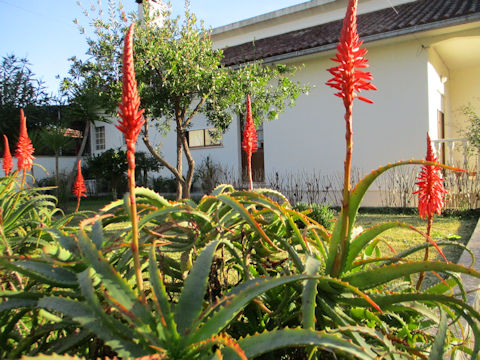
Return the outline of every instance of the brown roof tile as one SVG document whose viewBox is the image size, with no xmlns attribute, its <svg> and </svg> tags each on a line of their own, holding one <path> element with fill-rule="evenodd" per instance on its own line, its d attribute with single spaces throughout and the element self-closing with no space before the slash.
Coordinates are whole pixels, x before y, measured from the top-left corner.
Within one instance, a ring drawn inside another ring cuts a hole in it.
<svg viewBox="0 0 480 360">
<path fill-rule="evenodd" d="M 442 21 L 449 20 L 462 22 L 466 16 L 477 15 L 467 21 L 480 20 L 480 0 L 417 0 L 417 1 L 401 5 L 395 7 L 396 11 L 391 7 L 358 16 L 358 30 L 361 37 L 372 36 L 392 32 L 391 36 L 395 36 L 395 31 L 412 29 L 417 26 L 427 27 L 446 26 Z M 230 47 L 224 49 L 224 57 L 222 63 L 228 66 L 290 53 L 326 46 L 333 46 L 337 43 L 343 21 L 339 20 L 328 23 L 286 33 Z"/>
</svg>

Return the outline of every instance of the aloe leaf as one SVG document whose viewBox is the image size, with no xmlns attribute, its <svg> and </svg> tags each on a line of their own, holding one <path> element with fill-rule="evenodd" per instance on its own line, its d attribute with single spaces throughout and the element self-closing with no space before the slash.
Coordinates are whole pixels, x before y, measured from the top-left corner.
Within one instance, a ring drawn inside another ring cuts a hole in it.
<svg viewBox="0 0 480 360">
<path fill-rule="evenodd" d="M 440 322 L 436 333 L 434 342 L 430 353 L 429 360 L 433 360 L 442 359 L 444 355 L 445 348 L 445 344 L 447 333 L 447 317 L 444 311 L 440 307 Z"/>
<path fill-rule="evenodd" d="M 268 243 L 272 246 L 276 248 L 275 244 L 271 240 L 262 228 L 249 212 L 236 200 L 229 196 L 225 195 L 221 195 L 217 198 L 229 206 L 245 220 L 260 236 L 262 238 Z"/>
<path fill-rule="evenodd" d="M 353 263 L 362 250 L 366 245 L 380 234 L 390 229 L 398 227 L 405 228 L 410 228 L 410 225 L 404 223 L 398 222 L 388 222 L 386 223 L 380 224 L 370 228 L 364 231 L 351 241 L 349 248 L 348 256 L 345 265 L 345 270 L 351 269 Z"/>
<path fill-rule="evenodd" d="M 345 353 L 362 360 L 370 360 L 374 359 L 366 354 L 364 350 L 348 341 L 335 336 L 320 332 L 304 329 L 283 329 L 281 330 L 276 330 L 260 334 L 247 337 L 238 341 L 239 346 L 244 350 L 246 356 L 250 359 L 277 349 L 293 346 L 310 346 L 308 345 L 318 346 L 334 352 Z"/>
<path fill-rule="evenodd" d="M 269 278 L 265 277 L 249 280 L 239 285 L 233 289 L 222 298 L 218 302 L 214 307 L 206 311 L 201 323 L 196 330 L 191 333 L 184 341 L 188 344 L 198 343 L 205 340 L 217 334 L 232 321 L 235 317 L 243 308 L 248 303 L 256 297 L 271 289 L 281 285 L 312 278 L 312 276 L 306 275 L 295 275 L 278 278 Z"/>
<path fill-rule="evenodd" d="M 211 265 L 214 254 L 220 242 L 218 241 L 213 241 L 206 246 L 196 260 L 188 276 L 185 281 L 183 290 L 180 296 L 178 303 L 175 308 L 175 320 L 179 334 L 184 335 L 191 330 L 192 326 L 201 313 L 203 306 L 203 298 L 207 288 L 208 277 L 210 272 Z"/>
<path fill-rule="evenodd" d="M 206 214 L 202 212 L 195 210 L 188 206 L 182 205 L 176 205 L 178 206 L 173 206 L 152 212 L 147 215 L 142 217 L 139 222 L 139 227 L 142 228 L 146 225 L 154 220 L 161 219 L 171 214 L 185 214 L 190 217 L 195 217 L 207 223 L 211 223 L 212 219 Z"/>
<path fill-rule="evenodd" d="M 149 258 L 149 267 L 150 281 L 152 288 L 154 297 L 154 301 L 158 304 L 160 313 L 159 316 L 164 317 L 159 321 L 165 326 L 169 336 L 177 340 L 179 337 L 174 320 L 173 313 L 171 312 L 170 305 L 167 295 L 164 283 L 163 283 L 158 267 L 156 266 L 157 262 L 155 252 L 156 247 L 152 246 Z"/>
<path fill-rule="evenodd" d="M 78 285 L 76 279 L 75 273 L 64 268 L 46 263 L 37 261 L 25 260 L 21 260 L 10 262 L 4 258 L 0 258 L 0 264 L 4 267 L 14 271 L 16 271 L 39 281 L 41 281 L 52 286 L 74 288 Z"/>
<path fill-rule="evenodd" d="M 400 161 L 396 163 L 380 167 L 369 174 L 362 179 L 358 183 L 351 192 L 350 196 L 349 211 L 349 233 L 350 235 L 352 230 L 355 223 L 355 219 L 362 200 L 369 188 L 376 179 L 382 174 L 388 170 L 399 166 L 408 165 L 433 165 L 449 170 L 458 171 L 462 170 L 453 167 L 423 160 L 412 160 L 414 159 L 406 161 Z"/>
<path fill-rule="evenodd" d="M 28 308 L 37 306 L 39 300 L 35 299 L 17 298 L 12 298 L 14 299 L 9 299 L 5 300 L 0 303 L 0 313 L 8 310 L 28 307 Z"/>
<path fill-rule="evenodd" d="M 141 356 L 145 354 L 143 347 L 128 339 L 126 336 L 122 337 L 115 333 L 110 326 L 99 318 L 98 314 L 88 304 L 68 299 L 56 297 L 46 297 L 39 300 L 39 307 L 47 308 L 53 311 L 57 311 L 69 317 L 74 321 L 78 323 L 83 327 L 88 329 L 102 339 L 117 352 L 124 357 Z"/>
<path fill-rule="evenodd" d="M 213 190 L 211 195 L 215 197 L 225 193 L 230 193 L 236 190 L 234 188 L 232 185 L 228 184 L 220 184 Z"/>
<path fill-rule="evenodd" d="M 310 279 L 305 281 L 303 288 L 302 297 L 302 328 L 307 329 L 314 330 L 316 321 L 315 315 L 316 303 L 315 299 L 317 294 L 317 287 L 318 281 L 315 279 Z M 321 262 L 314 258 L 310 256 L 306 260 L 305 273 L 308 275 L 316 275 L 320 269 Z"/>
<path fill-rule="evenodd" d="M 343 277 L 343 280 L 360 289 L 368 289 L 411 274 L 427 271 L 445 272 L 449 271 L 467 274 L 480 279 L 480 273 L 471 268 L 456 264 L 434 261 L 420 261 L 401 264 L 389 265 L 383 266 L 354 273 Z"/>
<path fill-rule="evenodd" d="M 159 208 L 171 206 L 169 202 L 165 198 L 158 194 L 154 191 L 148 188 L 142 187 L 136 187 L 135 190 L 135 194 L 137 198 L 137 203 L 148 203 L 146 204 L 152 205 Z"/>
<path fill-rule="evenodd" d="M 152 330 L 156 328 L 154 319 L 153 319 L 151 314 L 146 310 L 144 305 L 140 302 L 135 293 L 121 276 L 104 257 L 101 251 L 99 251 L 93 243 L 87 236 L 83 228 L 79 233 L 78 239 L 81 250 L 90 264 L 95 270 L 98 276 L 102 279 L 102 283 L 108 291 L 112 298 L 113 298 L 120 304 L 140 319 L 144 324 L 148 324 Z"/>
<path fill-rule="evenodd" d="M 53 354 L 49 355 L 41 354 L 40 355 L 32 356 L 24 356 L 20 359 L 23 360 L 84 360 L 87 358 L 83 357 L 80 357 L 68 355 L 63 355 Z"/>
</svg>

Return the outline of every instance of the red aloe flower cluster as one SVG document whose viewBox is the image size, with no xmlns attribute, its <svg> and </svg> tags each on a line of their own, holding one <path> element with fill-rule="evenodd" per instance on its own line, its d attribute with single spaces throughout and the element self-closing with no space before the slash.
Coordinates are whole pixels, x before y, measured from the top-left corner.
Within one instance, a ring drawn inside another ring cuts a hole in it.
<svg viewBox="0 0 480 360">
<path fill-rule="evenodd" d="M 3 134 L 4 142 L 4 149 L 3 162 L 2 166 L 5 173 L 5 176 L 8 176 L 13 166 L 12 158 L 9 147 L 8 139 L 5 134 L 4 136 Z"/>
<path fill-rule="evenodd" d="M 376 87 L 369 82 L 374 77 L 368 72 L 357 69 L 368 67 L 367 60 L 364 56 L 367 52 L 367 50 L 359 47 L 363 44 L 363 41 L 359 41 L 359 36 L 357 30 L 356 14 L 358 0 L 350 0 L 348 6 L 346 16 L 345 16 L 336 55 L 332 60 L 341 64 L 328 70 L 334 77 L 327 82 L 328 85 L 340 91 L 334 95 L 343 98 L 345 108 L 352 104 L 353 99 L 357 97 L 362 100 L 372 104 L 372 100 L 356 95 L 362 90 L 376 90 Z"/>
<path fill-rule="evenodd" d="M 440 214 L 445 203 L 444 194 L 447 192 L 442 184 L 444 180 L 441 176 L 440 167 L 433 165 L 423 165 L 418 178 L 419 181 L 415 184 L 420 188 L 413 194 L 418 194 L 419 200 L 418 208 L 420 217 L 425 218 L 429 218 L 433 217 L 434 213 Z M 431 162 L 438 162 L 437 158 L 434 153 L 429 135 L 427 134 L 427 152 L 425 160 Z"/>
<path fill-rule="evenodd" d="M 245 128 L 243 134 L 242 149 L 246 152 L 247 156 L 248 172 L 250 186 L 250 190 L 253 190 L 253 181 L 251 163 L 252 154 L 258 150 L 257 139 L 257 135 L 252 115 L 251 102 L 250 95 L 247 95 L 247 106 L 246 123 Z"/>
<path fill-rule="evenodd" d="M 77 176 L 72 190 L 73 194 L 77 197 L 77 205 L 75 211 L 76 212 L 78 211 L 80 203 L 80 198 L 82 197 L 86 197 L 87 190 L 85 185 L 83 176 L 81 170 L 81 160 L 79 160 L 77 164 Z"/>
<path fill-rule="evenodd" d="M 125 38 L 123 58 L 123 72 L 122 101 L 119 105 L 119 114 L 120 118 L 119 123 L 116 127 L 124 134 L 127 147 L 128 177 L 129 181 L 129 192 L 132 227 L 132 235 L 131 248 L 134 260 L 134 267 L 136 276 L 138 292 L 143 302 L 145 300 L 145 295 L 143 289 L 143 282 L 139 254 L 139 241 L 137 211 L 135 193 L 135 150 L 137 138 L 145 121 L 142 116 L 144 110 L 139 110 L 140 100 L 137 89 L 137 84 L 135 76 L 133 53 L 133 37 L 134 25 L 131 24 Z"/>
<path fill-rule="evenodd" d="M 119 115 L 120 117 L 119 124 L 115 126 L 124 134 L 127 147 L 127 153 L 131 153 L 127 157 L 134 162 L 134 156 L 136 141 L 144 122 L 142 115 L 144 111 L 144 109 L 139 110 L 140 102 L 140 98 L 138 94 L 134 68 L 133 53 L 133 34 L 134 26 L 132 23 L 125 38 L 123 58 L 123 74 L 122 97 L 122 101 L 119 105 Z"/>
<path fill-rule="evenodd" d="M 28 171 L 32 169 L 34 156 L 33 157 L 34 150 L 33 146 L 27 132 L 26 123 L 26 118 L 24 115 L 23 109 L 20 109 L 20 133 L 17 145 L 15 156 L 17 159 L 17 166 L 18 170 Z"/>
</svg>

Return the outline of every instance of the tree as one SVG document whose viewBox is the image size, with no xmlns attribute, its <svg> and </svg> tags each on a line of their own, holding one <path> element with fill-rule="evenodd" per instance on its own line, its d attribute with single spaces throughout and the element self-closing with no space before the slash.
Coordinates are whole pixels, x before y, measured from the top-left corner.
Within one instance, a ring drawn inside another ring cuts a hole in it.
<svg viewBox="0 0 480 360">
<path fill-rule="evenodd" d="M 149 15 L 147 1 L 144 22 L 136 27 L 135 42 L 135 64 L 142 105 L 145 110 L 146 123 L 143 140 L 152 155 L 176 177 L 178 185 L 177 198 L 190 198 L 190 190 L 193 179 L 195 164 L 188 142 L 188 130 L 195 116 L 203 113 L 219 134 L 225 132 L 231 124 L 235 114 L 242 114 L 245 110 L 245 94 L 251 94 L 254 118 L 257 124 L 264 120 L 273 120 L 289 105 L 293 105 L 299 94 L 306 89 L 290 79 L 296 69 L 282 65 L 272 65 L 268 66 L 257 63 L 246 64 L 235 69 L 222 66 L 222 51 L 213 49 L 209 31 L 186 9 L 184 22 L 165 13 L 163 27 L 154 21 L 157 14 Z M 88 39 L 89 53 L 99 72 L 98 77 L 111 80 L 110 105 L 118 103 L 119 99 L 115 90 L 118 86 L 115 79 L 118 74 L 109 64 L 114 58 L 119 62 L 121 52 L 119 48 L 125 25 L 119 30 L 124 16 L 119 20 L 104 21 L 98 18 L 94 22 L 96 40 Z M 176 164 L 170 164 L 155 148 L 155 144 L 151 143 L 148 134 L 149 123 L 160 127 L 166 132 L 174 129 L 176 136 Z M 187 158 L 187 170 L 184 174 L 183 155 Z M 110 9 L 114 0 L 110 0 Z M 105 59 L 109 60 L 106 66 Z"/>
<path fill-rule="evenodd" d="M 42 81 L 38 80 L 30 68 L 31 65 L 26 58 L 19 58 L 12 54 L 2 57 L 0 65 L 0 133 L 6 135 L 13 146 L 16 144 L 18 136 L 19 112 L 20 108 L 24 109 L 27 118 L 29 130 L 40 129 L 46 125 L 51 118 L 52 109 L 49 105 L 51 100 L 50 96 L 46 92 Z"/>
<path fill-rule="evenodd" d="M 467 106 L 462 109 L 469 122 L 466 129 L 465 134 L 469 141 L 471 149 L 478 154 L 480 154 L 480 119 L 479 115 L 475 112 L 471 106 Z"/>
</svg>

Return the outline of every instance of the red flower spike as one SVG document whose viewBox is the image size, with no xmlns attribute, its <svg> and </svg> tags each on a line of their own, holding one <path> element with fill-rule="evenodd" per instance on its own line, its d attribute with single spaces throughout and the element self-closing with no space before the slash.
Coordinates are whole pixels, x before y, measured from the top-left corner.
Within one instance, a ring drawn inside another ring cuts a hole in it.
<svg viewBox="0 0 480 360">
<path fill-rule="evenodd" d="M 257 141 L 257 135 L 255 127 L 252 116 L 251 102 L 250 95 L 247 95 L 247 106 L 246 123 L 245 128 L 243 134 L 242 149 L 250 156 L 258 150 Z"/>
<path fill-rule="evenodd" d="M 421 180 L 416 183 L 419 189 L 413 194 L 418 194 L 419 200 L 418 208 L 420 217 L 422 218 L 431 217 L 436 213 L 440 215 L 445 202 L 444 194 L 447 192 L 442 184 L 444 180 L 441 176 L 440 172 L 441 168 L 433 165 L 424 165 L 417 179 Z M 425 160 L 431 162 L 438 162 L 432 147 L 430 138 L 427 132 L 427 152 Z"/>
<path fill-rule="evenodd" d="M 24 115 L 23 109 L 20 109 L 20 133 L 17 145 L 15 156 L 17 159 L 17 167 L 19 171 L 21 170 L 28 171 L 32 169 L 33 163 L 34 155 L 33 157 L 34 150 L 33 146 L 27 132 L 26 123 L 26 118 Z"/>
<path fill-rule="evenodd" d="M 13 166 L 12 158 L 9 147 L 8 139 L 5 134 L 4 136 L 3 134 L 4 142 L 4 147 L 3 164 L 2 164 L 4 172 L 5 172 L 5 176 L 8 176 Z"/>
<path fill-rule="evenodd" d="M 81 172 L 81 160 L 79 160 L 77 164 L 77 175 L 72 191 L 74 195 L 78 198 L 83 197 L 87 197 L 86 194 L 87 194 L 87 190 L 85 185 L 83 176 Z"/>
<path fill-rule="evenodd" d="M 336 55 L 332 60 L 341 64 L 328 70 L 334 77 L 327 82 L 328 85 L 340 91 L 334 95 L 343 98 L 345 107 L 349 106 L 355 98 L 372 104 L 372 100 L 356 95 L 363 90 L 376 90 L 376 87 L 369 82 L 374 77 L 368 72 L 357 69 L 368 67 L 367 61 L 364 57 L 368 50 L 360 48 L 364 41 L 359 41 L 359 36 L 357 30 L 356 14 L 358 0 L 349 0 L 349 2 L 346 15 L 344 19 Z"/>
<path fill-rule="evenodd" d="M 255 127 L 252 116 L 251 102 L 250 95 L 247 95 L 247 111 L 245 128 L 243 134 L 242 149 L 246 152 L 247 156 L 248 176 L 249 178 L 250 190 L 253 190 L 253 182 L 251 162 L 252 154 L 258 150 L 257 141 L 257 135 Z"/>
<path fill-rule="evenodd" d="M 115 126 L 124 134 L 127 147 L 127 152 L 129 152 L 133 155 L 135 151 L 135 145 L 142 126 L 145 122 L 142 117 L 144 109 L 139 110 L 140 102 L 140 98 L 138 94 L 134 68 L 133 53 L 133 34 L 134 26 L 132 23 L 126 35 L 124 44 L 123 63 L 123 76 L 122 97 L 122 101 L 119 105 L 119 111 L 118 115 L 120 116 L 119 124 Z"/>
</svg>

